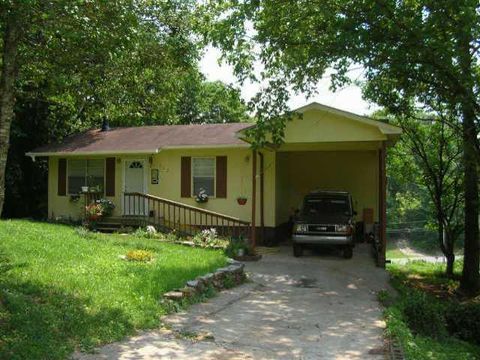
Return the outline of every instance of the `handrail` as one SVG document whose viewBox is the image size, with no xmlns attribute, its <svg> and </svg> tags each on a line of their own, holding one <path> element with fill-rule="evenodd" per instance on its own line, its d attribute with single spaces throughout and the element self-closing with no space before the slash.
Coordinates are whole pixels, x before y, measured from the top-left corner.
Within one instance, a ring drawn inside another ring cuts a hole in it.
<svg viewBox="0 0 480 360">
<path fill-rule="evenodd" d="M 124 211 L 126 215 L 142 217 L 153 225 L 169 230 L 174 230 L 187 235 L 194 235 L 200 231 L 210 228 L 215 228 L 222 236 L 249 236 L 251 228 L 250 222 L 234 217 L 167 199 L 148 194 L 137 192 L 124 192 L 123 199 Z"/>
<path fill-rule="evenodd" d="M 226 220 L 233 221 L 246 225 L 250 225 L 250 222 L 246 221 L 227 215 L 204 209 L 186 204 L 167 199 L 148 194 L 145 194 L 137 192 L 127 192 L 123 195 L 132 195 L 139 196 L 143 197 L 147 199 L 157 200 L 163 202 L 176 206 L 188 209 L 193 211 L 197 211 L 206 214 L 222 218 Z"/>
</svg>

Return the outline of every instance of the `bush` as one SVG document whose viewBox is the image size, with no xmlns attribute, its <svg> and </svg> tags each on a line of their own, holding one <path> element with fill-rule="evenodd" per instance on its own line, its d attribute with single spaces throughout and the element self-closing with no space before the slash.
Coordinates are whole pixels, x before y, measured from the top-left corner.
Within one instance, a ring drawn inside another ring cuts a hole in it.
<svg viewBox="0 0 480 360">
<path fill-rule="evenodd" d="M 153 258 L 153 253 L 149 251 L 145 250 L 130 250 L 132 251 L 127 252 L 126 257 L 127 260 L 132 261 L 147 262 L 152 260 Z"/>
<path fill-rule="evenodd" d="M 446 320 L 444 315 L 445 307 L 432 297 L 421 291 L 410 291 L 401 304 L 403 313 L 406 321 L 410 329 L 415 333 L 437 339 L 441 339 L 447 336 Z"/>
<path fill-rule="evenodd" d="M 151 231 L 149 227 L 145 227 L 147 228 L 140 228 L 136 229 L 133 233 L 134 236 L 141 238 L 147 238 L 149 239 L 158 238 L 161 236 L 156 232 Z"/>
<path fill-rule="evenodd" d="M 226 249 L 225 248 L 225 253 L 227 256 L 232 258 L 239 255 L 238 254 L 239 250 L 243 249 L 245 254 L 248 254 L 249 250 L 249 247 L 246 241 L 241 237 L 239 238 L 233 238 L 230 240 L 228 245 Z"/>
<path fill-rule="evenodd" d="M 209 248 L 214 247 L 221 247 L 226 248 L 227 244 L 226 240 L 222 239 L 219 237 L 215 228 L 206 229 L 195 235 L 192 239 L 193 243 L 198 246 Z"/>
<path fill-rule="evenodd" d="M 446 311 L 446 319 L 448 331 L 453 335 L 465 341 L 478 344 L 480 345 L 480 304 L 458 304 L 454 303 Z"/>
</svg>

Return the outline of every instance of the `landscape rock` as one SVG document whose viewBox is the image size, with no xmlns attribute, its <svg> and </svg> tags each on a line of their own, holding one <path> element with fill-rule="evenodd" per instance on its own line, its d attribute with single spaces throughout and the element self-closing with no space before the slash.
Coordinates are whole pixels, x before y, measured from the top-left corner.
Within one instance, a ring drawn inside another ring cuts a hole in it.
<svg viewBox="0 0 480 360">
<path fill-rule="evenodd" d="M 146 232 L 151 235 L 155 235 L 157 232 L 156 228 L 154 226 L 150 225 L 149 224 L 146 228 Z"/>
<path fill-rule="evenodd" d="M 191 281 L 187 281 L 186 286 L 193 288 L 198 288 L 200 284 L 200 281 L 198 280 L 189 280 Z"/>
<path fill-rule="evenodd" d="M 240 262 L 234 259 L 230 258 L 229 259 L 228 257 L 227 262 L 230 265 L 241 264 Z"/>
<path fill-rule="evenodd" d="M 193 296 L 194 295 L 196 291 L 195 289 L 191 287 L 186 286 L 183 288 L 179 290 L 182 292 L 183 296 L 188 298 Z"/>
<path fill-rule="evenodd" d="M 172 291 L 168 292 L 163 295 L 164 297 L 165 298 L 170 300 L 179 301 L 183 299 L 184 295 L 182 291 Z"/>
<path fill-rule="evenodd" d="M 244 264 L 236 261 L 229 261 L 229 265 L 225 267 L 217 269 L 214 273 L 209 273 L 205 275 L 197 277 L 198 278 L 186 282 L 183 288 L 168 292 L 163 295 L 163 298 L 167 301 L 181 301 L 182 299 L 190 297 L 197 293 L 202 293 L 208 287 L 212 286 L 219 290 L 223 289 L 228 279 L 230 284 L 232 279 L 236 285 L 237 285 L 243 282 L 245 278 L 244 269 Z"/>
</svg>

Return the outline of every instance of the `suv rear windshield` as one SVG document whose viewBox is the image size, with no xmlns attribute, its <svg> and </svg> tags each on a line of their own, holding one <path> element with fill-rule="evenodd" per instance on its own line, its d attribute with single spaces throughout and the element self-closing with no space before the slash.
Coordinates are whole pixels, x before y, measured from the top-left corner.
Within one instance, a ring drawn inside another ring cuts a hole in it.
<svg viewBox="0 0 480 360">
<path fill-rule="evenodd" d="M 303 214 L 350 214 L 351 212 L 350 202 L 348 197 L 340 196 L 335 197 L 306 197 L 304 202 L 303 209 Z"/>
</svg>

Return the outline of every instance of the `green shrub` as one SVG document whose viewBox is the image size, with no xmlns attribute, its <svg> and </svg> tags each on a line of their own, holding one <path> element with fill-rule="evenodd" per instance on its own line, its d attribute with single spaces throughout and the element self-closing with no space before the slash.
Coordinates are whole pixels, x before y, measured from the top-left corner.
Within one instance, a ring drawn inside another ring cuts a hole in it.
<svg viewBox="0 0 480 360">
<path fill-rule="evenodd" d="M 161 233 L 160 235 L 153 226 L 148 226 L 144 228 L 138 228 L 131 234 L 137 237 L 142 238 L 152 239 L 161 237 Z M 150 227 L 150 231 L 149 229 Z"/>
<path fill-rule="evenodd" d="M 480 345 L 480 304 L 459 304 L 455 303 L 448 307 L 446 311 L 446 319 L 448 331 L 453 335 L 465 341 L 478 344 Z"/>
<path fill-rule="evenodd" d="M 153 258 L 153 254 L 151 251 L 143 250 L 132 250 L 127 252 L 126 257 L 127 260 L 132 261 L 147 262 L 152 260 Z"/>
<path fill-rule="evenodd" d="M 192 239 L 193 243 L 198 246 L 207 248 L 218 247 L 225 248 L 229 245 L 227 241 L 219 237 L 217 232 L 215 228 L 205 229 L 195 235 Z"/>
<path fill-rule="evenodd" d="M 447 336 L 446 320 L 444 315 L 445 307 L 432 297 L 421 291 L 411 291 L 403 300 L 401 306 L 406 321 L 410 329 L 415 333 L 437 339 L 441 339 Z"/>
<path fill-rule="evenodd" d="M 225 253 L 227 256 L 232 258 L 239 255 L 238 254 L 239 250 L 243 249 L 245 254 L 248 254 L 249 250 L 249 247 L 246 241 L 241 237 L 239 238 L 234 238 L 230 239 L 229 243 L 225 250 Z"/>
</svg>

